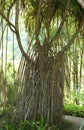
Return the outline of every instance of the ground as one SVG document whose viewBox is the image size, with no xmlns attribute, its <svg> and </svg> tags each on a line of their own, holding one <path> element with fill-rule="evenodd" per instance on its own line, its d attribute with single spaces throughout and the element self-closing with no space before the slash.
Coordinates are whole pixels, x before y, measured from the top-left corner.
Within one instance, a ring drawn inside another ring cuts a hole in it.
<svg viewBox="0 0 84 130">
<path fill-rule="evenodd" d="M 63 119 L 64 117 L 64 121 L 63 125 L 62 130 L 79 130 L 80 127 L 82 122 L 83 122 L 84 118 L 71 116 L 64 116 Z M 84 125 L 83 128 L 80 130 L 84 130 Z"/>
</svg>

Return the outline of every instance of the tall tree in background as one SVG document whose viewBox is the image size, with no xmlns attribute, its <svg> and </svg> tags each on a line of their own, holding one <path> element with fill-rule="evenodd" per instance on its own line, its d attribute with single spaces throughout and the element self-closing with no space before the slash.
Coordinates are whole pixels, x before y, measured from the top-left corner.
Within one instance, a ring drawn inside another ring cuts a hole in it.
<svg viewBox="0 0 84 130">
<path fill-rule="evenodd" d="M 9 26 L 10 28 L 15 34 L 17 38 L 18 45 L 22 54 L 22 55 L 25 59 L 26 63 L 25 68 L 25 73 L 24 75 L 25 79 L 25 83 L 23 89 L 21 98 L 19 102 L 18 109 L 18 118 L 21 119 L 35 119 L 39 116 L 44 116 L 47 118 L 47 122 L 53 124 L 55 120 L 59 126 L 62 120 L 63 108 L 63 96 L 65 72 L 65 66 L 66 52 L 74 42 L 75 39 L 80 31 L 82 32 L 83 27 L 84 23 L 84 18 L 83 16 L 84 12 L 80 6 L 76 1 L 77 0 L 70 1 L 72 0 L 63 0 L 65 1 L 59 0 L 28 0 L 30 1 L 24 0 L 4 1 L 0 0 L 1 3 L 0 14 L 5 20 Z M 26 53 L 23 48 L 21 41 L 19 29 L 19 26 L 20 14 L 21 10 L 25 21 L 25 25 L 26 29 L 28 32 L 28 36 L 30 37 L 28 41 L 28 52 Z M 64 29 L 67 30 L 66 23 L 68 23 L 67 26 L 69 26 L 70 22 L 66 22 L 70 20 L 72 23 L 73 21 L 73 27 L 72 25 L 73 30 L 72 34 L 70 37 L 66 36 L 65 38 L 62 37 L 64 32 L 63 31 Z M 10 23 L 10 13 L 13 8 L 14 6 L 15 8 L 15 24 Z M 4 3 L 4 9 L 2 6 Z M 76 27 L 75 29 L 75 25 L 76 23 Z"/>
</svg>

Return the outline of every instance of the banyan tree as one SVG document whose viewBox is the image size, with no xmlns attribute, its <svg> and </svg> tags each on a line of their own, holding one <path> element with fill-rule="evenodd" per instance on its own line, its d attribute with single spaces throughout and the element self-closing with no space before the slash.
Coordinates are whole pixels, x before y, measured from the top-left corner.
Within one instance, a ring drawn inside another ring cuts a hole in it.
<svg viewBox="0 0 84 130">
<path fill-rule="evenodd" d="M 78 38 L 79 34 L 82 36 L 84 35 L 83 28 L 84 30 L 84 11 L 80 4 L 75 0 L 9 0 L 11 1 L 0 0 L 0 2 L 4 3 L 5 5 L 3 13 L 0 5 L 0 14 L 2 17 L 7 23 L 13 33 L 15 33 L 17 40 L 18 45 L 22 54 L 22 58 L 20 64 L 23 68 L 22 73 L 20 69 L 19 68 L 18 74 L 19 72 L 18 80 L 22 80 L 23 84 L 23 85 L 22 89 L 18 88 L 18 95 L 20 89 L 20 97 L 17 104 L 17 113 L 19 119 L 37 119 L 38 116 L 45 117 L 46 117 L 48 123 L 53 124 L 55 120 L 59 126 L 62 120 L 63 110 L 63 103 L 64 87 L 65 71 L 65 67 L 66 55 L 68 50 L 74 42 L 77 36 Z M 28 40 L 27 53 L 25 52 L 23 47 L 22 44 L 20 35 L 19 26 L 20 17 L 23 17 L 26 30 L 28 33 Z M 10 13 L 12 9 L 13 10 L 14 10 L 15 21 L 14 25 L 11 21 Z M 6 5 L 7 3 L 8 1 L 8 5 Z"/>
</svg>

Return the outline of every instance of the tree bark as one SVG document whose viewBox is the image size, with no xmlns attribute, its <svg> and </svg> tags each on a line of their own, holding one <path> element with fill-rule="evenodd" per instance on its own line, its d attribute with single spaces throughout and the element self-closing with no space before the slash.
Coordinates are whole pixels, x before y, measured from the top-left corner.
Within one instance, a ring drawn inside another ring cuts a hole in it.
<svg viewBox="0 0 84 130">
<path fill-rule="evenodd" d="M 56 58 L 52 57 L 46 57 L 44 54 L 43 57 L 46 58 L 44 61 L 41 54 L 39 54 L 37 58 L 34 62 L 30 62 L 30 65 L 28 61 L 26 64 L 25 75 L 25 82 L 23 94 L 21 102 L 21 104 L 19 107 L 20 112 L 19 110 L 20 119 L 22 118 L 26 120 L 27 119 L 35 119 L 35 120 L 39 117 L 37 116 L 44 117 L 42 116 L 46 117 L 48 123 L 52 124 L 55 122 L 59 127 L 62 120 L 63 108 L 63 99 L 64 81 L 64 55 L 57 55 Z"/>
</svg>

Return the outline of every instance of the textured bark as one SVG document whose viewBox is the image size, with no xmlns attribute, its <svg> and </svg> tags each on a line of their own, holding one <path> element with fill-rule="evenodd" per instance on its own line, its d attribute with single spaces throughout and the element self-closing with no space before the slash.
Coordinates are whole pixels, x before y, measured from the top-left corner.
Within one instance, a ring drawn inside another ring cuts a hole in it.
<svg viewBox="0 0 84 130">
<path fill-rule="evenodd" d="M 19 110 L 20 120 L 21 118 L 26 119 L 35 119 L 35 120 L 39 117 L 37 116 L 42 116 L 46 117 L 48 123 L 53 124 L 55 120 L 55 122 L 59 125 L 60 125 L 62 119 L 63 105 L 63 101 L 64 77 L 64 57 L 62 54 L 61 56 L 59 55 L 55 57 L 44 56 L 42 55 L 38 55 L 37 59 L 35 61 L 31 63 L 27 62 L 26 64 L 25 73 L 25 82 L 23 94 L 20 106 L 19 105 Z"/>
</svg>

